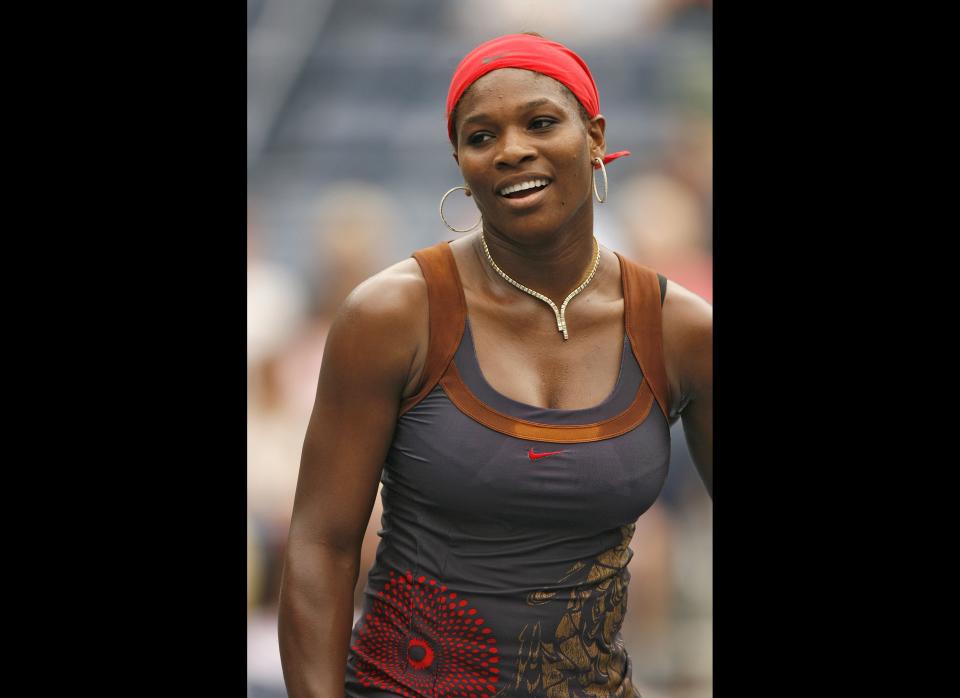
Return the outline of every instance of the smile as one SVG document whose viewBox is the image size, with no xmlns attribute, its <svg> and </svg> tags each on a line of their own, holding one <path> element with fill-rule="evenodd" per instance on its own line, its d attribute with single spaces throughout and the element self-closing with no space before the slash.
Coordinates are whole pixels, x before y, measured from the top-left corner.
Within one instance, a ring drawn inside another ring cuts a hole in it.
<svg viewBox="0 0 960 698">
<path fill-rule="evenodd" d="M 550 184 L 549 180 L 540 178 L 536 178 L 502 188 L 497 192 L 501 196 L 513 199 L 526 197 L 544 189 Z"/>
</svg>

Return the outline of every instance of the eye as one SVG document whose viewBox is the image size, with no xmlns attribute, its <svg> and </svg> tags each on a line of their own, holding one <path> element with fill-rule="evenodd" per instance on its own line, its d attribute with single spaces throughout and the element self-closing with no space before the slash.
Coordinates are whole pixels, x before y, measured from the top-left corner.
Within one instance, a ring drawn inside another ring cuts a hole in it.
<svg viewBox="0 0 960 698">
<path fill-rule="evenodd" d="M 538 117 L 531 122 L 531 127 L 537 130 L 541 130 L 549 127 L 556 123 L 556 120 L 551 118 L 545 117 Z"/>
<path fill-rule="evenodd" d="M 492 135 L 486 132 L 477 132 L 472 134 L 467 138 L 467 142 L 471 145 L 480 145 L 486 142 L 486 138 L 492 138 Z"/>
</svg>

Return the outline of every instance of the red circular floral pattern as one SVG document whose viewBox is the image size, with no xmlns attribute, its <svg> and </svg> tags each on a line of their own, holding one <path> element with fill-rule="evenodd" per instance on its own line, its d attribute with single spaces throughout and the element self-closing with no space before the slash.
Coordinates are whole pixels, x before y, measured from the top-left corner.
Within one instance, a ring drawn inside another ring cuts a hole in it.
<svg viewBox="0 0 960 698">
<path fill-rule="evenodd" d="M 422 576 L 415 578 L 408 569 L 403 576 L 390 571 L 390 578 L 376 596 L 358 628 L 358 642 L 351 648 L 358 655 L 357 678 L 364 685 L 392 691 L 404 696 L 458 696 L 464 698 L 493 698 L 499 674 L 496 640 L 470 603 L 435 580 Z"/>
</svg>

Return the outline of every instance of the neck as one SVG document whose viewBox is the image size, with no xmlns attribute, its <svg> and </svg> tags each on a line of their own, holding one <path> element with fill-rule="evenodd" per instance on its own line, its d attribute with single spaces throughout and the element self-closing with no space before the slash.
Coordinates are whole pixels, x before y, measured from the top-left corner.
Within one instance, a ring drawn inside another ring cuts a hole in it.
<svg viewBox="0 0 960 698">
<path fill-rule="evenodd" d="M 559 306 L 567 295 L 581 284 L 592 268 L 594 259 L 594 237 L 591 231 L 541 242 L 520 242 L 506 238 L 493 230 L 485 229 L 483 234 L 492 259 L 502 271 L 516 281 L 547 296 Z M 506 283 L 491 266 L 483 249 L 483 245 L 477 232 L 475 242 L 475 247 L 492 283 L 498 285 Z"/>
</svg>

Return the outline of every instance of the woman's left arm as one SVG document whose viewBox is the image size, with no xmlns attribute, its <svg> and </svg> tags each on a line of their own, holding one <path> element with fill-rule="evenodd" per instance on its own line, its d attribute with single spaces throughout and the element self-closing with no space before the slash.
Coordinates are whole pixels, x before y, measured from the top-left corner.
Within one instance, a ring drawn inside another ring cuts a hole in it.
<svg viewBox="0 0 960 698">
<path fill-rule="evenodd" d="M 691 456 L 711 498 L 713 494 L 712 481 L 713 432 L 712 306 L 702 298 L 671 281 L 665 298 L 663 310 L 663 338 L 673 401 L 680 413 L 684 432 Z"/>
</svg>

